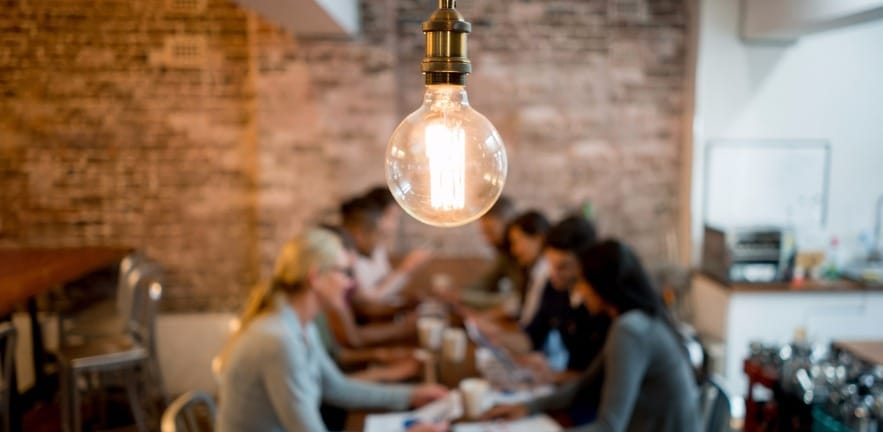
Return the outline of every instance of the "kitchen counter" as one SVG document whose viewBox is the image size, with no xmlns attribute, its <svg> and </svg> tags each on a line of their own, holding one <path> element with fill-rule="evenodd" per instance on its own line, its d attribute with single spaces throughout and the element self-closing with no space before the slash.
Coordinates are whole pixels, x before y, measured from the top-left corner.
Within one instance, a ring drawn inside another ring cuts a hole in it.
<svg viewBox="0 0 883 432">
<path fill-rule="evenodd" d="M 815 280 L 805 281 L 798 283 L 791 282 L 761 283 L 727 283 L 722 285 L 734 291 L 743 292 L 838 292 L 846 291 L 883 290 L 883 286 L 866 285 L 857 282 L 844 279 L 836 280 Z M 701 276 L 710 279 L 708 275 Z"/>
<path fill-rule="evenodd" d="M 883 307 L 883 290 L 844 280 L 832 281 L 807 282 L 800 286 L 785 284 L 725 284 L 700 273 L 692 278 L 690 300 L 692 314 L 691 322 L 704 340 L 720 344 L 712 368 L 723 376 L 730 390 L 737 394 L 744 394 L 747 390 L 747 381 L 742 371 L 742 363 L 749 355 L 750 343 L 754 341 L 778 344 L 791 342 L 796 334 L 804 335 L 809 342 L 828 344 L 835 340 L 883 340 L 883 317 L 879 314 Z"/>
</svg>

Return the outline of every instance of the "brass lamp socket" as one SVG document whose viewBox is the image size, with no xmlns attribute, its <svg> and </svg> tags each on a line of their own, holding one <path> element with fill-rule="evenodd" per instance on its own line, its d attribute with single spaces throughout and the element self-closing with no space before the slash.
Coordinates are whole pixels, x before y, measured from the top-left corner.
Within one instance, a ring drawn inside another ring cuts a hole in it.
<svg viewBox="0 0 883 432">
<path fill-rule="evenodd" d="M 425 75 L 425 85 L 440 84 L 450 84 L 465 85 L 467 74 L 471 73 L 471 63 L 467 56 L 467 35 L 471 30 L 471 26 L 455 8 L 456 0 L 439 0 L 439 7 L 422 26 L 426 41 L 425 55 L 420 68 Z"/>
</svg>

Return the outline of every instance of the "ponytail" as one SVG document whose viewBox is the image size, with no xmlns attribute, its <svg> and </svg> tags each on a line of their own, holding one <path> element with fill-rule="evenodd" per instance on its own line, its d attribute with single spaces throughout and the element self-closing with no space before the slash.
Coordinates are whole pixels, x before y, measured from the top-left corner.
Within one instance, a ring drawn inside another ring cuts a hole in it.
<svg viewBox="0 0 883 432">
<path fill-rule="evenodd" d="M 236 341 L 256 319 L 273 309 L 287 297 L 303 292 L 307 287 L 306 277 L 311 267 L 315 266 L 321 269 L 332 267 L 343 252 L 343 247 L 339 239 L 331 232 L 321 229 L 312 229 L 286 243 L 283 247 L 276 261 L 272 280 L 255 286 L 251 291 L 242 314 L 238 328 L 231 337 L 217 359 L 217 372 L 223 370 L 229 355 Z"/>
</svg>

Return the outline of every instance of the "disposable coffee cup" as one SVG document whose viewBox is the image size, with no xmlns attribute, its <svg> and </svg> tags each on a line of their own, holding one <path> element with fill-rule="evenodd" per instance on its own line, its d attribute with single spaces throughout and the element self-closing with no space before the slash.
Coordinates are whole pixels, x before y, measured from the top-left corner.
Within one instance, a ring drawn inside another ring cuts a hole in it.
<svg viewBox="0 0 883 432">
<path fill-rule="evenodd" d="M 449 328 L 444 331 L 443 338 L 442 352 L 446 360 L 453 362 L 462 362 L 465 358 L 467 343 L 466 335 L 463 329 L 455 328 Z"/>
<path fill-rule="evenodd" d="M 418 319 L 418 335 L 421 346 L 429 350 L 438 350 L 441 346 L 443 333 L 445 326 L 444 321 L 439 318 L 433 317 L 422 317 Z"/>
<path fill-rule="evenodd" d="M 468 419 L 479 419 L 487 407 L 486 402 L 490 387 L 489 383 L 486 380 L 474 378 L 462 380 L 459 387 L 463 397 L 464 410 Z"/>
</svg>

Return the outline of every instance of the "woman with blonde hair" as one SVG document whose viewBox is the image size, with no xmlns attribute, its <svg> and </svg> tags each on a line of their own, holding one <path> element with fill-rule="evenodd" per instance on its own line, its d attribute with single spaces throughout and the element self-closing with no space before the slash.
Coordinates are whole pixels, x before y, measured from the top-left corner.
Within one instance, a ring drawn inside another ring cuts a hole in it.
<svg viewBox="0 0 883 432">
<path fill-rule="evenodd" d="M 221 378 L 218 426 L 220 432 L 326 431 L 318 408 L 322 401 L 348 408 L 381 408 L 399 410 L 428 403 L 447 394 L 443 387 L 432 385 L 414 387 L 374 385 L 347 379 L 337 368 L 326 353 L 312 321 L 326 304 L 338 301 L 352 283 L 351 270 L 340 240 L 326 230 L 312 229 L 286 243 L 277 259 L 271 283 L 254 289 L 239 328 L 220 357 Z M 418 425 L 410 432 L 443 430 L 444 425 Z"/>
</svg>

